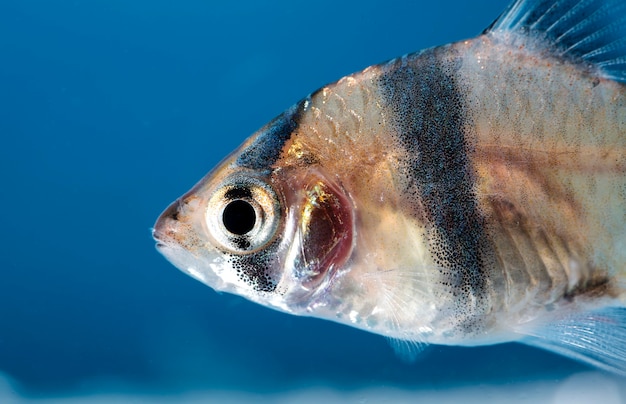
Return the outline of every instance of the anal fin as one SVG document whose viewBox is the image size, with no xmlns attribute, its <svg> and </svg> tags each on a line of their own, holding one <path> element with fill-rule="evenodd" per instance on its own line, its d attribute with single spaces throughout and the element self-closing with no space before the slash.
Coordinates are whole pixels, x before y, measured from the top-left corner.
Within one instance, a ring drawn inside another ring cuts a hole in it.
<svg viewBox="0 0 626 404">
<path fill-rule="evenodd" d="M 552 351 L 563 355 L 595 366 L 611 372 L 626 376 L 626 307 L 608 307 L 600 310 L 571 315 L 546 324 L 536 330 L 532 330 L 520 342 Z"/>
</svg>

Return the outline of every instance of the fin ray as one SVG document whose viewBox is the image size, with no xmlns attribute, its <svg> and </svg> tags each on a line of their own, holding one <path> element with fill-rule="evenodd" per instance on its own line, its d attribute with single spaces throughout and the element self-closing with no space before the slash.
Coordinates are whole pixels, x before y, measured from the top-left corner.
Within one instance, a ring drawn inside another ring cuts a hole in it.
<svg viewBox="0 0 626 404">
<path fill-rule="evenodd" d="M 388 342 L 398 357 L 405 362 L 410 363 L 415 362 L 426 346 L 426 344 L 413 340 L 407 340 L 387 337 Z"/>
<path fill-rule="evenodd" d="M 505 11 L 485 32 L 497 34 L 505 32 L 514 32 L 534 38 L 545 44 L 555 55 L 597 67 L 603 77 L 626 83 L 626 66 L 623 61 L 626 56 L 626 2 L 618 0 L 516 0 Z"/>
<path fill-rule="evenodd" d="M 527 334 L 520 342 L 552 351 L 615 373 L 626 376 L 626 307 L 609 307 L 601 310 L 569 316 L 547 324 Z"/>
</svg>

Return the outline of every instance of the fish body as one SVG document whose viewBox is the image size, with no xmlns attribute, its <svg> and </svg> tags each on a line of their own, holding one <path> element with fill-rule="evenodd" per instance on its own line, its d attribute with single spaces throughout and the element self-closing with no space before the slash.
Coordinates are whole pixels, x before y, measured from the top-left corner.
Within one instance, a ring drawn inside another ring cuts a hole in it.
<svg viewBox="0 0 626 404">
<path fill-rule="evenodd" d="M 402 341 L 456 345 L 483 345 L 515 340 L 547 348 L 618 373 L 626 374 L 626 32 L 626 7 L 617 0 L 579 0 L 541 1 L 516 0 L 492 26 L 476 38 L 407 55 L 357 72 L 313 93 L 263 127 L 161 215 L 153 229 L 158 248 L 177 267 L 219 291 L 227 291 L 285 312 L 329 319 Z"/>
</svg>

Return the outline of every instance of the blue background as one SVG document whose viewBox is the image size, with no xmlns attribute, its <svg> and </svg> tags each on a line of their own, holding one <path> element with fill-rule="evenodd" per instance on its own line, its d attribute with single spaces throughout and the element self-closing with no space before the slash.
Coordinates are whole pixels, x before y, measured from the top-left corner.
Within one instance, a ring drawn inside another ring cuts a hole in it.
<svg viewBox="0 0 626 404">
<path fill-rule="evenodd" d="M 0 4 L 0 255 L 0 368 L 20 395 L 33 397 L 103 389 L 103 385 L 114 382 L 151 391 L 232 390 L 261 393 L 286 391 L 317 384 L 346 392 L 369 386 L 395 386 L 410 389 L 562 378 L 587 368 L 549 353 L 514 344 L 480 348 L 430 347 L 412 365 L 399 360 L 383 338 L 321 320 L 288 316 L 212 290 L 180 272 L 156 252 L 149 230 L 160 212 L 259 127 L 311 91 L 346 74 L 408 52 L 478 35 L 506 7 L 506 0 L 450 0 L 445 2 L 357 1 L 245 1 L 231 2 L 143 0 L 3 0 Z"/>
</svg>

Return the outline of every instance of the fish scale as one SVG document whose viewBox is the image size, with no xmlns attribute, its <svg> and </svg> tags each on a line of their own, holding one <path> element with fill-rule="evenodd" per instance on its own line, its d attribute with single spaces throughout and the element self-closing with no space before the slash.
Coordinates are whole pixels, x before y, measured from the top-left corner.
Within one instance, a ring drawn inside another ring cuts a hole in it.
<svg viewBox="0 0 626 404">
<path fill-rule="evenodd" d="M 479 37 L 406 55 L 355 73 L 312 93 L 258 131 L 159 217 L 153 232 L 159 251 L 180 269 L 217 290 L 238 294 L 252 301 L 287 313 L 328 319 L 392 338 L 393 346 L 412 356 L 425 343 L 472 346 L 516 341 L 551 350 L 626 376 L 626 57 L 626 6 L 619 0 L 517 0 Z"/>
<path fill-rule="evenodd" d="M 486 181 L 482 192 L 487 195 L 504 194 L 509 199 L 520 199 L 516 204 L 527 206 L 525 217 L 533 219 L 548 229 L 556 227 L 550 234 L 560 234 L 570 241 L 570 250 L 579 256 L 595 256 L 599 266 L 595 270 L 612 268 L 619 269 L 625 260 L 616 243 L 623 238 L 626 225 L 619 213 L 624 210 L 624 200 L 618 189 L 625 187 L 626 138 L 623 128 L 616 124 L 625 114 L 626 97 L 622 84 L 590 76 L 582 80 L 577 66 L 565 66 L 560 69 L 553 69 L 554 61 L 531 59 L 532 68 L 526 68 L 523 77 L 502 68 L 501 53 L 496 46 L 493 57 L 481 51 L 481 65 L 472 62 L 475 51 L 468 50 L 467 77 L 472 77 L 471 83 L 490 83 L 490 97 L 483 93 L 484 85 L 477 85 L 478 92 L 472 96 L 475 114 L 477 143 L 476 162 Z M 519 98 L 550 100 L 551 108 L 542 107 L 541 103 L 511 101 L 510 92 L 517 93 Z M 507 113 L 489 114 L 493 104 L 506 105 Z M 494 173 L 498 160 L 507 167 L 501 173 Z M 487 144 L 488 154 L 481 163 L 482 144 Z M 521 183 L 534 185 L 534 193 L 526 192 Z M 525 51 L 511 57 L 526 61 Z M 519 117 L 531 117 L 531 125 L 524 125 L 524 119 Z M 506 136 L 502 133 L 523 133 L 517 136 Z M 605 209 L 606 206 L 617 206 L 623 209 Z M 507 176 L 499 181 L 493 180 L 502 174 Z M 524 203 L 530 196 L 533 200 L 532 204 Z M 506 154 L 498 158 L 497 153 Z"/>
</svg>

